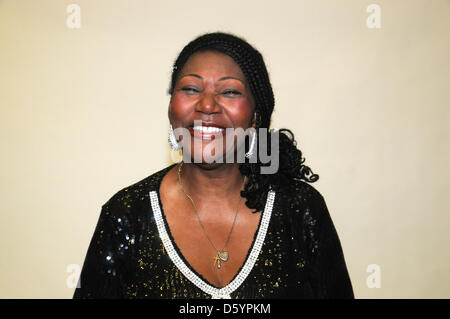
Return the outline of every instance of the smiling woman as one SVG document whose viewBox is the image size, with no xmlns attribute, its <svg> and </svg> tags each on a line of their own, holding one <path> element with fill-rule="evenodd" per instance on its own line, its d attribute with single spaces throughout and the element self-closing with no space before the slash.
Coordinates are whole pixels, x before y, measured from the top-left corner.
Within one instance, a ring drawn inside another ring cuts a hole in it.
<svg viewBox="0 0 450 319">
<path fill-rule="evenodd" d="M 168 111 L 170 126 L 169 142 L 174 149 L 183 148 L 183 161 L 165 168 L 117 193 L 104 205 L 84 263 L 79 285 L 73 298 L 353 298 L 353 292 L 339 239 L 323 198 L 318 191 L 309 184 L 319 178 L 303 163 L 302 152 L 298 150 L 292 133 L 286 129 L 275 132 L 269 129 L 274 99 L 269 77 L 261 54 L 243 39 L 224 33 L 210 33 L 193 40 L 181 52 L 174 64 L 169 93 L 171 97 Z M 260 173 L 264 163 L 259 153 L 255 149 L 256 141 L 279 158 L 279 169 L 273 174 Z M 233 146 L 220 148 L 214 143 L 232 130 L 255 129 L 249 141 L 242 139 L 233 139 Z M 245 162 L 225 162 L 217 160 L 237 152 L 241 147 L 246 151 Z M 206 161 L 204 157 L 205 150 L 213 144 L 215 161 Z M 178 129 L 184 129 L 189 133 L 178 138 L 173 132 Z M 279 148 L 270 148 L 276 143 Z"/>
</svg>

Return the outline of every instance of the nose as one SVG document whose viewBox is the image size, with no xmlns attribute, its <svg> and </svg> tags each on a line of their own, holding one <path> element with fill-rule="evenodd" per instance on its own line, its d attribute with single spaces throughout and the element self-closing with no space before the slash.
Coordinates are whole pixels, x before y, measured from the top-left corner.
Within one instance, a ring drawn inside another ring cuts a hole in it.
<svg viewBox="0 0 450 319">
<path fill-rule="evenodd" d="M 202 113 L 209 114 L 220 113 L 221 108 L 220 107 L 216 100 L 216 96 L 215 92 L 203 92 L 196 106 L 195 110 Z"/>
</svg>

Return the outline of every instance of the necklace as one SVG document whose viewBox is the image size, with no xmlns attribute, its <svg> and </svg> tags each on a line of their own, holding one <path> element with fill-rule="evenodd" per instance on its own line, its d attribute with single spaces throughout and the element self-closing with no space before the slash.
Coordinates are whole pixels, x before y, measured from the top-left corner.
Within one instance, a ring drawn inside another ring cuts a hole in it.
<svg viewBox="0 0 450 319">
<path fill-rule="evenodd" d="M 237 216 L 239 211 L 239 207 L 242 199 L 242 197 L 240 197 L 236 212 L 234 218 L 232 225 L 223 249 L 221 250 L 217 249 L 213 242 L 210 238 L 200 218 L 195 204 L 192 198 L 187 193 L 184 189 L 182 185 L 181 178 L 181 173 L 183 162 L 181 162 L 178 169 L 178 180 L 181 188 L 186 197 L 190 200 L 200 225 L 208 240 L 217 253 L 214 258 L 214 264 L 218 269 L 222 269 L 222 262 L 226 262 L 229 258 L 229 254 L 226 248 L 230 239 L 232 232 L 234 228 Z M 244 186 L 245 182 L 245 176 L 244 179 L 242 187 Z"/>
</svg>

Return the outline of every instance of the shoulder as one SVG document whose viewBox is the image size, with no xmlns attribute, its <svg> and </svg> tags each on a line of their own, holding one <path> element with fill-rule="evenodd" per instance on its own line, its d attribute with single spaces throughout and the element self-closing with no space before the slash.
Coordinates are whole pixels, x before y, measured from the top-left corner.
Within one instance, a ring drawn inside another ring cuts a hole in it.
<svg viewBox="0 0 450 319">
<path fill-rule="evenodd" d="M 159 187 L 164 176 L 175 164 L 173 164 L 156 172 L 148 176 L 141 180 L 119 190 L 102 206 L 103 210 L 116 213 L 113 215 L 129 213 L 144 208 L 149 202 L 149 191 L 158 191 Z"/>
<path fill-rule="evenodd" d="M 287 217 L 293 225 L 302 229 L 309 235 L 317 234 L 322 226 L 329 223 L 331 218 L 324 198 L 320 192 L 315 187 L 308 183 L 300 180 L 295 180 L 295 181 L 280 189 L 276 195 L 283 211 L 287 213 Z"/>
<path fill-rule="evenodd" d="M 315 187 L 308 183 L 303 181 L 295 181 L 289 188 L 284 194 L 280 192 L 282 197 L 280 200 L 287 204 L 281 204 L 284 209 L 287 213 L 287 217 L 289 221 L 298 232 L 297 234 L 305 245 L 306 250 L 310 253 L 315 253 L 318 249 L 321 238 L 336 238 L 336 232 L 329 212 L 324 197 Z"/>
<path fill-rule="evenodd" d="M 294 208 L 298 212 L 307 208 L 311 208 L 320 205 L 324 202 L 324 199 L 320 192 L 312 185 L 304 181 L 300 180 L 294 180 L 290 183 L 285 185 L 278 190 L 277 195 L 280 201 L 286 203 L 290 208 Z"/>
</svg>

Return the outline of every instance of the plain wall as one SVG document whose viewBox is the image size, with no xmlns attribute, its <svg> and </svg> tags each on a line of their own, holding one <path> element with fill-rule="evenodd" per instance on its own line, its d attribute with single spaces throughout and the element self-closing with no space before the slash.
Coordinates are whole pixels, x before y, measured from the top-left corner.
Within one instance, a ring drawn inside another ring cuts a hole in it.
<svg viewBox="0 0 450 319">
<path fill-rule="evenodd" d="M 74 1 L 36 0 L 2 0 L 0 4 L 0 196 L 0 250 L 0 298 L 72 298 L 74 289 L 66 284 L 72 274 L 66 270 L 70 264 L 82 265 L 101 207 L 115 192 L 169 165 L 171 161 L 167 139 L 168 84 L 172 63 L 183 46 L 200 34 L 211 31 L 228 31 L 245 38 L 262 52 L 268 67 L 276 99 L 273 127 L 292 129 L 307 163 L 321 177 L 314 185 L 324 196 L 342 243 L 356 298 L 450 298 L 450 234 L 449 160 L 450 0 L 356 1 L 206 1 L 82 0 Z M 81 7 L 81 29 L 68 29 L 66 8 L 73 2 Z M 370 14 L 365 10 L 373 2 L 381 7 L 381 28 L 367 28 L 366 20 Z M 381 288 L 369 288 L 367 266 L 375 263 L 381 268 Z"/>
</svg>

